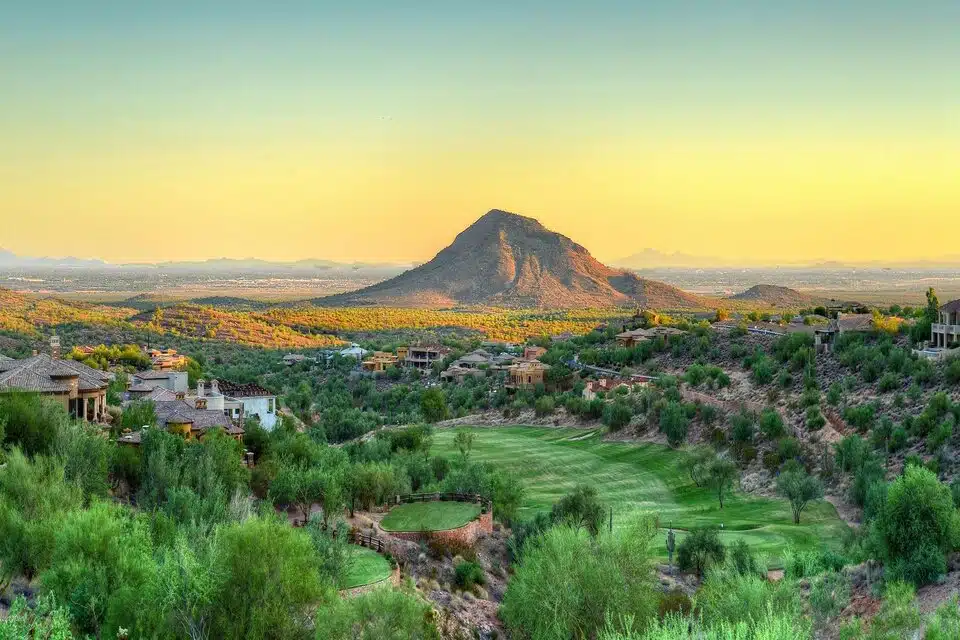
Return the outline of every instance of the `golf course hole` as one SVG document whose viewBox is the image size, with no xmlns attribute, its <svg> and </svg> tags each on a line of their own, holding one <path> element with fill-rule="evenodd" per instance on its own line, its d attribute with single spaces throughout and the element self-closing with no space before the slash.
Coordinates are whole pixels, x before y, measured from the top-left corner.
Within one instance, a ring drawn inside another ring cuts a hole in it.
<svg viewBox="0 0 960 640">
<path fill-rule="evenodd" d="M 382 529 L 389 532 L 419 532 L 444 531 L 458 528 L 467 524 L 479 516 L 481 512 L 481 508 L 479 504 L 467 502 L 438 501 L 434 502 L 410 503 L 395 506 L 379 525 Z"/>
</svg>

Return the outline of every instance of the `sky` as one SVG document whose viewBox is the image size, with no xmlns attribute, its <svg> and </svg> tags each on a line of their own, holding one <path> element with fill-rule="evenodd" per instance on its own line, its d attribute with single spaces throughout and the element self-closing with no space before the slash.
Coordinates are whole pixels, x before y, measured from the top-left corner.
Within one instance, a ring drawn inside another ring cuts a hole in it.
<svg viewBox="0 0 960 640">
<path fill-rule="evenodd" d="M 489 208 L 500 208 L 535 217 L 610 261 L 650 248 L 749 261 L 916 259 L 960 254 L 960 1 L 853 0 L 777 2 L 767 0 L 583 1 L 353 0 L 349 2 L 65 1 L 33 0 L 0 5 L 0 246 L 22 255 L 99 257 L 113 262 L 242 257 L 391 262 L 425 261 Z"/>
</svg>

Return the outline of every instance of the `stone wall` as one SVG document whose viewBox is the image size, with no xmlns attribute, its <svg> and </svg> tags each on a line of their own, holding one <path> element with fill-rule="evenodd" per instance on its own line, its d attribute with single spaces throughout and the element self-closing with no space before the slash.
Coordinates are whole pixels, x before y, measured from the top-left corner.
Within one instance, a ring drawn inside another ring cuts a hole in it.
<svg viewBox="0 0 960 640">
<path fill-rule="evenodd" d="M 402 539 L 414 541 L 427 540 L 438 540 L 444 542 L 450 542 L 454 541 L 471 546 L 484 534 L 489 534 L 493 532 L 493 525 L 492 512 L 487 511 L 465 525 L 458 528 L 448 530 L 425 532 L 388 532 L 391 536 Z"/>
</svg>

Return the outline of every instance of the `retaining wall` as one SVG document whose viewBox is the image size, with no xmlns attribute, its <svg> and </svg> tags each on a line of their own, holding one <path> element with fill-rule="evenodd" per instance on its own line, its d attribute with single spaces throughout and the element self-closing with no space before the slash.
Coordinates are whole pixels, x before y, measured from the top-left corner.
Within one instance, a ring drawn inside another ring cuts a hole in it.
<svg viewBox="0 0 960 640">
<path fill-rule="evenodd" d="M 454 529 L 424 532 L 386 532 L 391 536 L 402 539 L 414 541 L 429 540 L 436 540 L 444 542 L 456 542 L 472 546 L 483 534 L 491 534 L 493 530 L 492 512 L 488 510 L 467 524 Z"/>
</svg>

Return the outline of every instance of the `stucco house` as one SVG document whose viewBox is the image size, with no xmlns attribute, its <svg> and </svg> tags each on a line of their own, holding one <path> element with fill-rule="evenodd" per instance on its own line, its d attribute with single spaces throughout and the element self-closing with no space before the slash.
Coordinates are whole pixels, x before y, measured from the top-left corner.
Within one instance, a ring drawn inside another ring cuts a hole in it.
<svg viewBox="0 0 960 640">
<path fill-rule="evenodd" d="M 92 368 L 77 361 L 58 358 L 58 341 L 53 354 L 37 354 L 29 358 L 18 360 L 8 358 L 0 360 L 0 393 L 19 391 L 34 392 L 56 399 L 71 416 L 91 422 L 103 422 L 107 416 L 106 390 L 112 377 L 109 373 Z"/>
<path fill-rule="evenodd" d="M 236 402 L 242 406 L 241 412 L 244 418 L 256 416 L 263 427 L 268 430 L 272 430 L 277 422 L 277 399 L 275 394 L 255 383 L 239 384 L 224 381 L 219 383 L 219 390 L 225 397 L 227 403 Z"/>
</svg>

